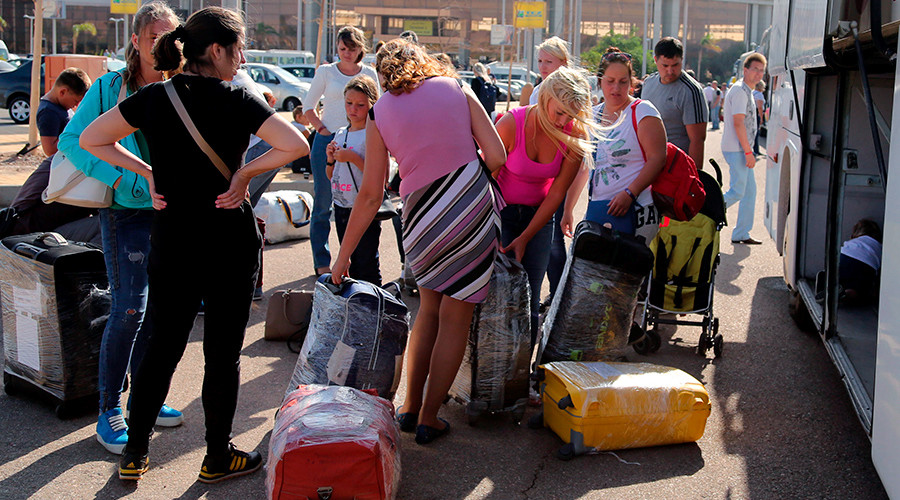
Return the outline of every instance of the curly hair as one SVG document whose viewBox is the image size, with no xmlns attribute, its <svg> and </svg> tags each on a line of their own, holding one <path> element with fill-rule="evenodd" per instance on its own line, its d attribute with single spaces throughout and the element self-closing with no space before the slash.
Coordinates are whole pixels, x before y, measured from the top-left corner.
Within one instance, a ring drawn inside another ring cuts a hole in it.
<svg viewBox="0 0 900 500">
<path fill-rule="evenodd" d="M 586 164 L 591 168 L 595 142 L 593 138 L 597 137 L 599 129 L 593 115 L 590 86 L 588 82 L 586 71 L 562 66 L 547 77 L 541 84 L 538 91 L 537 122 L 541 131 L 558 142 L 561 151 L 565 145 L 565 154 L 570 158 L 582 157 Z M 553 125 L 552 117 L 548 116 L 549 104 L 553 100 L 560 109 L 573 118 L 573 130 L 569 134 Z"/>
<path fill-rule="evenodd" d="M 378 52 L 376 59 L 376 69 L 382 77 L 382 83 L 384 90 L 396 95 L 410 92 L 419 86 L 425 79 L 436 76 L 456 77 L 455 72 L 428 55 L 424 48 L 403 38 L 397 38 L 386 43 Z"/>
</svg>

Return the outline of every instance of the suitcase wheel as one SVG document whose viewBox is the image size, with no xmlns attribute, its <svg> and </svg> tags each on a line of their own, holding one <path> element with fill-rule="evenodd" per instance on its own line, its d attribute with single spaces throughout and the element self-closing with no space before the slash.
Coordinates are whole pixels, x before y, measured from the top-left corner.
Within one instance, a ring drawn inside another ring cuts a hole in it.
<svg viewBox="0 0 900 500">
<path fill-rule="evenodd" d="M 557 452 L 557 458 L 564 461 L 568 461 L 575 457 L 576 455 L 574 447 L 571 443 L 567 443 L 561 447 Z"/>
<path fill-rule="evenodd" d="M 524 417 L 525 411 L 526 410 L 525 405 L 520 406 L 522 407 L 517 407 L 512 410 L 511 414 L 513 422 L 516 426 L 520 425 L 520 424 Z"/>
<path fill-rule="evenodd" d="M 8 373 L 4 372 L 3 377 L 4 390 L 7 395 L 12 396 L 19 394 L 16 378 Z"/>
<path fill-rule="evenodd" d="M 715 358 L 721 358 L 723 353 L 723 349 L 724 341 L 722 334 L 716 334 L 713 340 L 713 349 Z"/>
<path fill-rule="evenodd" d="M 531 429 L 542 429 L 544 426 L 543 412 L 540 412 L 531 416 L 527 422 L 527 426 Z"/>
<path fill-rule="evenodd" d="M 647 330 L 644 339 L 641 340 L 633 344 L 632 346 L 636 353 L 643 355 L 647 355 L 649 353 L 658 351 L 661 345 L 661 338 L 659 334 L 658 329 L 654 327 L 653 329 Z"/>
</svg>

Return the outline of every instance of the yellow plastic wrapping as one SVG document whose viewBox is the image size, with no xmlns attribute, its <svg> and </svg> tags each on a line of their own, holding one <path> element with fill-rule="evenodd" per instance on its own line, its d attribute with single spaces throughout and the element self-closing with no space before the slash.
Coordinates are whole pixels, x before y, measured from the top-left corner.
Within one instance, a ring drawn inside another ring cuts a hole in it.
<svg viewBox="0 0 900 500">
<path fill-rule="evenodd" d="M 702 383 L 679 369 L 646 363 L 552 362 L 538 368 L 543 371 L 542 393 L 544 426 L 549 427 L 567 443 L 575 455 L 593 451 L 602 451 L 692 442 L 701 438 L 711 409 L 708 394 Z"/>
<path fill-rule="evenodd" d="M 35 385 L 62 401 L 75 399 L 96 393 L 100 344 L 108 308 L 108 294 L 99 288 L 107 287 L 102 252 L 59 239 L 52 251 L 45 250 L 36 240 L 43 235 L 36 234 L 5 238 L 0 249 L 0 295 L 4 340 L 5 372 Z M 38 260 L 51 254 L 54 261 L 52 265 Z M 24 255 L 13 252 L 10 248 L 18 248 Z"/>
</svg>

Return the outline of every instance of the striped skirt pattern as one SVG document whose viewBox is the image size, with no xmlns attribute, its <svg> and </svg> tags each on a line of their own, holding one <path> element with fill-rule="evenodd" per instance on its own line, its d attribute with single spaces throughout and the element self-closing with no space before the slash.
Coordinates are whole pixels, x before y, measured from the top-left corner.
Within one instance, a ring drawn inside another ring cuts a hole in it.
<svg viewBox="0 0 900 500">
<path fill-rule="evenodd" d="M 480 303 L 486 298 L 494 260 L 499 247 L 500 222 L 498 205 L 503 203 L 495 192 L 477 160 L 467 164 L 409 195 L 404 199 L 403 220 L 403 245 L 406 255 L 407 264 L 413 272 L 419 287 L 436 291 L 462 301 Z"/>
</svg>

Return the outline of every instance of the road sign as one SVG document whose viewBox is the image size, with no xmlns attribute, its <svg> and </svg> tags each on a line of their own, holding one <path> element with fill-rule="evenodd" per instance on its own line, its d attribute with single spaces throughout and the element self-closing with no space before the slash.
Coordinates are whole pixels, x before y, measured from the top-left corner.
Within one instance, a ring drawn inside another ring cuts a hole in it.
<svg viewBox="0 0 900 500">
<path fill-rule="evenodd" d="M 140 6 L 140 0 L 110 0 L 110 12 L 113 14 L 136 14 Z"/>
<path fill-rule="evenodd" d="M 43 12 L 43 18 L 48 19 L 66 19 L 66 6 L 64 0 L 44 0 L 42 12 Z"/>
<path fill-rule="evenodd" d="M 490 44 L 504 46 L 513 44 L 514 26 L 510 25 L 492 25 L 491 28 Z"/>
<path fill-rule="evenodd" d="M 514 2 L 514 24 L 515 28 L 544 28 L 546 23 L 546 2 Z"/>
</svg>

